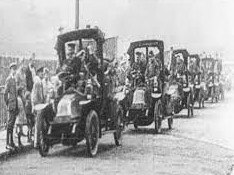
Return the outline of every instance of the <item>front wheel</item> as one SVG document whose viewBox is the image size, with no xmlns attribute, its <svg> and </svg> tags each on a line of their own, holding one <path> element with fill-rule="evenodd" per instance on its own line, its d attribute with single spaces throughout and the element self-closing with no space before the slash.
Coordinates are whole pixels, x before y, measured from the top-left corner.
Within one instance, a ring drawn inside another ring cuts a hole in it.
<svg viewBox="0 0 234 175">
<path fill-rule="evenodd" d="M 199 108 L 200 110 L 203 104 L 202 100 L 203 102 L 203 98 L 201 90 L 199 90 L 198 98 Z"/>
<path fill-rule="evenodd" d="M 172 115 L 169 119 L 168 117 L 168 126 L 170 130 L 173 128 L 173 117 Z"/>
<path fill-rule="evenodd" d="M 116 146 L 121 146 L 122 144 L 122 131 L 124 128 L 124 124 L 122 120 L 123 120 L 123 111 L 121 107 L 120 106 L 117 110 L 117 114 L 115 123 L 116 127 L 116 131 L 114 133 L 114 138 Z"/>
<path fill-rule="evenodd" d="M 86 141 L 87 151 L 89 156 L 92 157 L 96 155 L 98 150 L 99 132 L 99 121 L 97 113 L 93 110 L 91 110 L 88 115 L 86 119 L 86 124 L 85 133 Z"/>
<path fill-rule="evenodd" d="M 134 123 L 134 127 L 137 131 L 138 127 L 137 123 Z"/>
<path fill-rule="evenodd" d="M 161 133 L 161 126 L 163 114 L 162 113 L 162 108 L 161 101 L 159 100 L 155 103 L 154 112 L 154 116 L 155 128 L 155 132 L 156 134 Z"/>
<path fill-rule="evenodd" d="M 194 106 L 192 98 L 192 94 L 190 92 L 187 97 L 187 108 L 188 112 L 187 116 L 189 117 L 193 117 L 193 110 Z"/>
<path fill-rule="evenodd" d="M 47 129 L 46 123 L 44 119 L 42 119 L 41 130 L 39 134 L 39 153 L 42 157 L 46 157 L 48 154 L 49 150 L 49 146 L 48 142 L 45 137 L 45 135 L 47 131 L 46 127 Z"/>
</svg>

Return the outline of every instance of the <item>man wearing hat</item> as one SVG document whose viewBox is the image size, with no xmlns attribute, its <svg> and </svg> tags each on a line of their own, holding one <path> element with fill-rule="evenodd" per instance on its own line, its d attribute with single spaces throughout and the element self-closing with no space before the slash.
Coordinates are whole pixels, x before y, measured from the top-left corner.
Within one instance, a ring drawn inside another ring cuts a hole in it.
<svg viewBox="0 0 234 175">
<path fill-rule="evenodd" d="M 25 71 L 26 85 L 26 90 L 30 92 L 32 92 L 33 85 L 34 81 L 33 80 L 36 73 L 35 72 L 34 61 L 35 63 L 35 56 L 34 52 L 32 56 L 29 60 L 29 64 L 26 69 Z"/>
<path fill-rule="evenodd" d="M 11 63 L 9 69 L 10 67 L 10 74 L 6 80 L 5 87 L 4 96 L 4 100 L 7 106 L 9 112 L 7 124 L 7 128 L 6 143 L 6 148 L 12 150 L 16 149 L 15 148 L 15 145 L 13 139 L 13 131 L 16 118 L 17 115 L 19 111 L 18 109 L 17 98 L 16 80 L 15 77 L 17 66 L 17 64 L 15 63 Z"/>
<path fill-rule="evenodd" d="M 155 57 L 153 51 L 150 51 L 149 54 L 148 63 L 146 67 L 145 75 L 147 79 L 149 79 L 153 77 L 154 75 L 155 77 L 156 69 L 156 64 Z"/>
<path fill-rule="evenodd" d="M 72 85 L 72 84 L 76 84 L 79 78 L 79 73 L 81 68 L 82 62 L 80 58 L 80 57 L 84 52 L 83 50 L 78 53 L 75 53 L 75 43 L 68 43 L 67 46 L 68 47 L 67 50 L 67 58 L 68 59 L 64 60 L 63 64 L 65 65 L 65 71 L 70 73 L 75 76 L 74 77 L 72 81 L 73 82 L 71 82 L 67 85 L 65 86 L 69 86 L 68 87 Z"/>
<path fill-rule="evenodd" d="M 34 110 L 35 105 L 39 104 L 43 104 L 45 101 L 45 99 L 43 91 L 43 85 L 42 81 L 44 74 L 44 68 L 42 67 L 37 70 L 37 75 L 34 80 L 35 80 L 33 87 L 31 96 L 33 112 L 36 112 L 35 127 L 34 144 L 35 147 L 37 147 L 39 139 L 39 135 L 40 131 L 39 132 L 40 126 L 40 114 L 35 111 Z"/>
</svg>

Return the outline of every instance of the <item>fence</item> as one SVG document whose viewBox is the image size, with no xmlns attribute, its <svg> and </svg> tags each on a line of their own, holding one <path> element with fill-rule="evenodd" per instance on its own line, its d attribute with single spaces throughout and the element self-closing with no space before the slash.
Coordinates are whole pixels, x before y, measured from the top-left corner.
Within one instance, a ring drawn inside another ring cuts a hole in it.
<svg viewBox="0 0 234 175">
<path fill-rule="evenodd" d="M 23 61 L 18 58 L 12 57 L 1 57 L 0 55 L 0 86 L 3 85 L 4 85 L 6 79 L 9 74 L 9 66 L 12 62 L 16 62 L 18 65 L 22 63 L 25 67 L 26 65 L 27 67 L 29 59 L 24 59 Z M 47 68 L 49 69 L 51 73 L 55 73 L 55 72 L 57 65 L 57 60 L 35 60 L 35 65 L 36 69 L 42 66 Z"/>
<path fill-rule="evenodd" d="M 4 86 L 0 86 L 0 129 L 4 128 L 6 126 L 7 116 L 8 115 L 6 106 L 4 100 L 4 95 L 3 90 L 4 92 Z"/>
</svg>

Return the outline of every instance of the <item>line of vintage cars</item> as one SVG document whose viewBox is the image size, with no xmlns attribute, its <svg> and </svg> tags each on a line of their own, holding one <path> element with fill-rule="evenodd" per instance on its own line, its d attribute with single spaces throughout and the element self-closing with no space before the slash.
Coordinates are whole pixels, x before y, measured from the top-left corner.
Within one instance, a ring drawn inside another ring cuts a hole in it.
<svg viewBox="0 0 234 175">
<path fill-rule="evenodd" d="M 62 69 L 57 73 L 62 85 L 58 91 L 59 95 L 54 99 L 53 103 L 40 105 L 34 108 L 40 113 L 42 122 L 41 123 L 39 150 L 40 156 L 46 156 L 50 148 L 56 144 L 70 145 L 75 146 L 79 142 L 86 140 L 87 152 L 90 157 L 97 155 L 99 139 L 104 135 L 108 133 L 112 133 L 116 145 L 119 146 L 122 142 L 122 132 L 127 125 L 133 124 L 136 129 L 140 126 L 146 126 L 154 123 L 154 127 L 155 133 L 160 133 L 162 122 L 167 119 L 169 129 L 173 128 L 173 116 L 178 113 L 183 109 L 187 109 L 187 116 L 190 117 L 194 115 L 194 105 L 198 102 L 199 108 L 204 107 L 204 101 L 210 99 L 215 102 L 224 97 L 222 93 L 222 86 L 219 82 L 222 68 L 222 61 L 211 58 L 205 58 L 201 59 L 198 54 L 191 54 L 185 49 L 171 50 L 169 56 L 165 57 L 164 45 L 163 41 L 157 40 L 147 40 L 132 42 L 129 47 L 128 51 L 130 68 L 126 74 L 126 84 L 121 86 L 116 86 L 111 64 L 105 56 L 104 52 L 105 36 L 103 32 L 97 28 L 90 28 L 71 31 L 58 36 L 56 47 L 61 68 L 66 57 L 66 47 L 68 43 L 75 42 L 79 51 L 91 45 L 95 48 L 95 54 L 99 64 L 96 77 L 90 74 L 89 69 L 80 69 L 79 78 L 75 85 L 71 85 L 70 81 L 74 81 L 74 75 L 68 73 Z M 91 55 L 85 51 L 83 57 L 90 60 Z M 94 85 L 93 81 L 98 82 L 98 85 Z"/>
</svg>

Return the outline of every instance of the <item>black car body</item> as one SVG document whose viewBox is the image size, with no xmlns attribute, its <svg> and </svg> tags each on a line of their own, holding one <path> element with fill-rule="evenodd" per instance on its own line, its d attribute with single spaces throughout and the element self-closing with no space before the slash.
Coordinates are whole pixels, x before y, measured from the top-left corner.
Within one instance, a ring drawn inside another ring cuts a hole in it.
<svg viewBox="0 0 234 175">
<path fill-rule="evenodd" d="M 155 121 L 155 132 L 158 133 L 161 131 L 161 123 L 163 119 L 168 119 L 169 128 L 173 127 L 172 126 L 173 120 L 173 116 L 170 101 L 170 96 L 164 93 L 165 78 L 164 57 L 164 45 L 163 41 L 157 40 L 145 40 L 141 41 L 132 42 L 129 47 L 128 53 L 130 60 L 131 68 L 131 72 L 128 73 L 130 82 L 128 86 L 127 94 L 129 101 L 126 111 L 126 120 L 128 124 L 133 123 L 135 128 L 139 126 L 145 126 L 149 125 Z M 140 50 L 142 54 L 142 61 L 139 56 L 135 56 Z M 137 64 L 143 67 L 137 68 Z M 152 67 L 150 71 L 150 63 Z M 135 57 L 137 57 L 137 61 Z"/>
<path fill-rule="evenodd" d="M 69 81 L 74 78 L 69 73 L 63 72 L 63 69 L 58 73 L 61 81 L 63 82 L 60 90 L 60 94 L 54 104 L 54 116 L 48 120 L 48 115 L 42 115 L 43 122 L 39 149 L 41 156 L 46 156 L 50 147 L 55 144 L 61 143 L 64 145 L 72 145 L 74 146 L 79 142 L 86 139 L 87 151 L 90 156 L 95 156 L 97 152 L 99 139 L 104 134 L 113 132 L 116 145 L 121 145 L 121 134 L 123 127 L 122 117 L 123 115 L 122 102 L 125 98 L 124 93 L 120 90 L 116 91 L 117 88 L 113 87 L 113 81 L 109 81 L 113 76 L 105 73 L 106 69 L 111 65 L 103 57 L 103 45 L 105 41 L 104 35 L 100 29 L 80 29 L 59 35 L 57 41 L 56 47 L 59 59 L 60 68 L 63 67 L 64 61 L 66 58 L 66 45 L 70 42 L 74 42 L 80 51 L 84 50 L 85 56 L 82 58 L 86 58 L 87 54 L 85 48 L 89 45 L 94 45 L 96 49 L 95 54 L 99 62 L 98 73 L 97 73 L 95 82 L 99 81 L 100 87 L 94 85 L 95 76 L 91 76 L 90 72 L 81 72 L 81 75 L 87 75 L 80 84 L 81 76 L 74 79 L 80 83 L 76 83 L 75 86 L 70 87 L 71 83 Z M 83 87 L 84 85 L 85 91 L 80 91 L 78 87 L 81 83 Z M 51 114 L 53 113 L 52 109 L 50 109 Z M 43 108 L 48 108 L 49 105 Z"/>
</svg>

